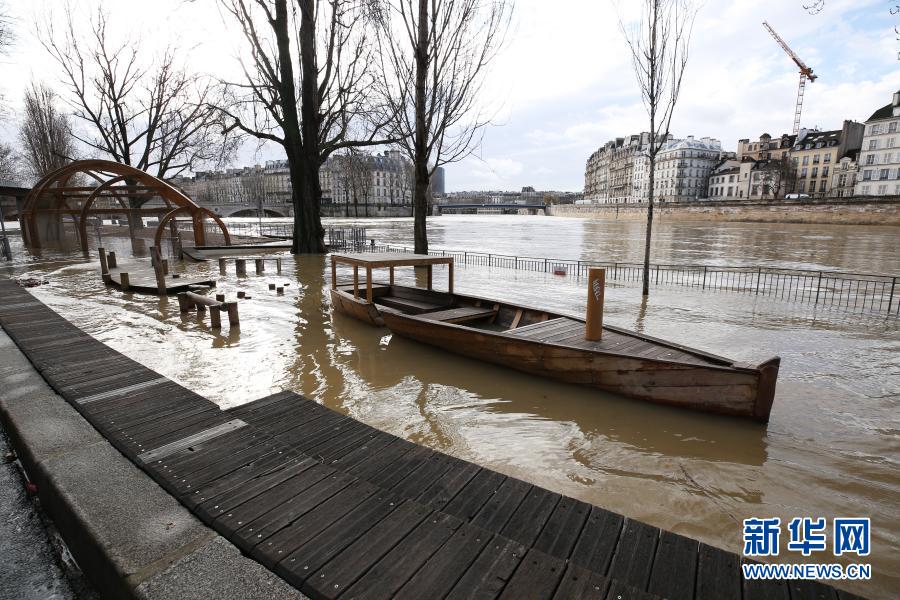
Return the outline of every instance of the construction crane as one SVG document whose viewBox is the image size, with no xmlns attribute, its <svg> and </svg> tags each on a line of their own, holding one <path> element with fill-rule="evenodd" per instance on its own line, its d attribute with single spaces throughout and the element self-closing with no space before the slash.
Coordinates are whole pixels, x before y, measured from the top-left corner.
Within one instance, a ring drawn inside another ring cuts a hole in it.
<svg viewBox="0 0 900 600">
<path fill-rule="evenodd" d="M 800 78 L 794 118 L 793 131 L 794 136 L 799 133 L 801 114 L 804 96 L 806 81 L 814 82 L 817 78 L 812 69 L 807 66 L 791 49 L 765 20 L 762 24 L 774 38 L 781 47 L 795 63 L 800 68 Z"/>
</svg>

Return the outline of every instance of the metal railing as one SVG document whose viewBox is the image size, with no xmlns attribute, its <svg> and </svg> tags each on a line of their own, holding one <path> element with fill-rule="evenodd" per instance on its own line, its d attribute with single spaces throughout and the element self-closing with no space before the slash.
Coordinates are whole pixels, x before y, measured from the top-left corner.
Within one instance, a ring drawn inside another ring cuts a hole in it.
<svg viewBox="0 0 900 600">
<path fill-rule="evenodd" d="M 900 275 L 885 275 L 779 268 L 760 266 L 734 266 L 650 264 L 650 284 L 656 286 L 675 286 L 735 292 L 793 302 L 900 317 Z M 590 267 L 605 267 L 607 280 L 626 282 L 642 282 L 643 267 L 641 263 L 574 260 L 532 257 L 451 250 L 430 250 L 429 255 L 453 257 L 457 264 L 541 272 L 577 278 L 586 277 Z M 410 247 L 379 244 L 371 241 L 360 250 L 383 252 L 413 252 Z"/>
</svg>

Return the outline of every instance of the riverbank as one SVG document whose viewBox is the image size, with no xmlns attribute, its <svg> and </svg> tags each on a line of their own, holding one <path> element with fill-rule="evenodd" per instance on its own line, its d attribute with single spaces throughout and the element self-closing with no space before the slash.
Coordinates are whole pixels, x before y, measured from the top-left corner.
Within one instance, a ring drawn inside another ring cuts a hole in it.
<svg viewBox="0 0 900 600">
<path fill-rule="evenodd" d="M 656 204 L 653 218 L 658 221 L 681 222 L 697 221 L 824 224 L 900 226 L 900 197 L 893 196 L 875 199 L 868 197 L 758 201 L 706 201 Z M 552 216 L 581 218 L 597 220 L 634 221 L 646 221 L 647 205 L 633 204 L 586 204 L 582 205 L 556 205 L 548 208 L 547 214 Z"/>
</svg>

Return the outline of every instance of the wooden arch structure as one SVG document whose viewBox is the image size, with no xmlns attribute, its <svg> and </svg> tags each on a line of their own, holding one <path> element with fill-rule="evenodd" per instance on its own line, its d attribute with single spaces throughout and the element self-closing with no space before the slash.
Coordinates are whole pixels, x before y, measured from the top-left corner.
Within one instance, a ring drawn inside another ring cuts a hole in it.
<svg viewBox="0 0 900 600">
<path fill-rule="evenodd" d="M 106 160 L 83 160 L 73 162 L 44 176 L 27 195 L 19 217 L 24 241 L 30 247 L 39 248 L 48 243 L 57 244 L 66 240 L 66 216 L 70 219 L 83 251 L 88 251 L 87 225 L 91 218 L 123 214 L 127 214 L 129 221 L 153 215 L 159 218 L 154 237 L 155 245 L 159 247 L 165 226 L 179 213 L 185 213 L 191 218 L 195 245 L 201 246 L 206 242 L 204 224 L 206 218 L 212 219 L 222 231 L 226 245 L 231 245 L 230 235 L 223 221 L 210 210 L 198 205 L 175 187 L 145 172 L 130 166 Z"/>
</svg>

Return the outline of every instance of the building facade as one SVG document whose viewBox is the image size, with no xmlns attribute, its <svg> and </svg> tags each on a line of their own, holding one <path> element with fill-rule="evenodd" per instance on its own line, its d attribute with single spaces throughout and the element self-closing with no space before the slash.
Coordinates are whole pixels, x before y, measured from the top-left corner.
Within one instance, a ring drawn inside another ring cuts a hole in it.
<svg viewBox="0 0 900 600">
<path fill-rule="evenodd" d="M 584 203 L 621 203 L 644 202 L 648 196 L 649 164 L 648 151 L 651 137 L 649 133 L 645 132 L 611 140 L 591 155 L 586 163 L 584 199 Z M 670 134 L 666 140 L 673 139 Z"/>
<path fill-rule="evenodd" d="M 709 137 L 696 139 L 692 135 L 684 139 L 668 141 L 657 156 L 655 170 L 655 197 L 662 201 L 676 202 L 703 199 L 708 196 L 710 174 L 721 161 L 724 155 L 720 141 Z"/>
<path fill-rule="evenodd" d="M 763 133 L 757 141 L 752 142 L 748 139 L 738 139 L 737 160 L 752 160 L 756 161 L 781 159 L 789 155 L 790 151 L 794 144 L 796 137 L 795 135 L 784 134 L 779 138 L 774 139 L 767 133 Z"/>
<path fill-rule="evenodd" d="M 812 197 L 825 197 L 830 195 L 833 170 L 841 159 L 860 149 L 863 141 L 864 125 L 851 121 L 845 121 L 840 130 L 820 131 L 801 129 L 793 146 L 790 155 L 797 172 L 794 192 Z"/>
<path fill-rule="evenodd" d="M 856 195 L 900 195 L 900 130 L 900 90 L 893 95 L 891 103 L 875 111 L 865 123 L 865 131 L 859 156 L 859 178 L 856 185 Z"/>
<path fill-rule="evenodd" d="M 829 192 L 829 196 L 836 197 L 849 197 L 855 195 L 855 190 L 859 175 L 859 151 L 849 153 L 846 157 L 841 158 L 833 170 L 831 188 Z"/>
</svg>

